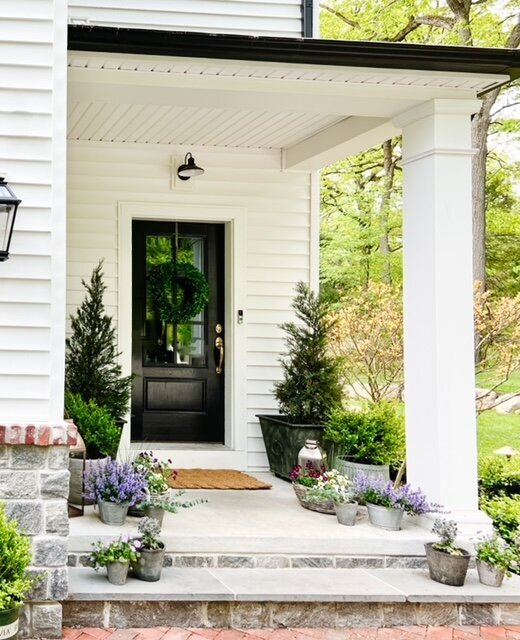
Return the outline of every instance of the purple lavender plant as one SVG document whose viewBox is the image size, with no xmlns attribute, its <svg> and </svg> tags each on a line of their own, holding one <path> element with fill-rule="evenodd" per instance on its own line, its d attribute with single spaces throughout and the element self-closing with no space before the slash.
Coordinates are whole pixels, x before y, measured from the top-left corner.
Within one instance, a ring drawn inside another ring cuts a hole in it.
<svg viewBox="0 0 520 640">
<path fill-rule="evenodd" d="M 366 503 L 392 508 L 400 509 L 411 515 L 420 515 L 432 512 L 439 512 L 440 506 L 435 504 L 429 503 L 425 494 L 419 489 L 413 489 L 411 485 L 407 484 L 403 485 L 396 489 L 392 482 L 386 482 L 380 479 L 376 479 L 360 474 L 356 479 L 354 485 L 354 491 L 357 496 Z"/>
<path fill-rule="evenodd" d="M 136 471 L 130 463 L 122 463 L 107 457 L 107 459 L 84 473 L 84 498 L 98 502 L 111 502 L 117 504 L 127 503 L 132 506 L 145 500 L 147 495 L 147 484 L 145 476 L 141 473 Z"/>
</svg>

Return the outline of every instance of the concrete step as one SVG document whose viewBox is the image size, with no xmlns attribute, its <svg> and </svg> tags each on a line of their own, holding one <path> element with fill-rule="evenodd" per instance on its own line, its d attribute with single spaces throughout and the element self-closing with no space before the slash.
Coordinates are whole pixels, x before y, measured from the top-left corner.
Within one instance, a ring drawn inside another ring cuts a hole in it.
<svg viewBox="0 0 520 640">
<path fill-rule="evenodd" d="M 264 627 L 315 627 L 429 625 L 482 625 L 515 624 L 520 620 L 520 577 L 516 576 L 506 581 L 501 589 L 480 585 L 475 571 L 470 571 L 464 587 L 450 587 L 431 581 L 426 571 L 389 569 L 283 569 L 165 568 L 161 580 L 155 583 L 146 583 L 130 577 L 126 585 L 117 587 L 110 584 L 102 574 L 86 568 L 70 568 L 70 598 L 64 602 L 64 626 L 113 627 L 120 628 L 162 626 L 259 628 Z"/>
</svg>

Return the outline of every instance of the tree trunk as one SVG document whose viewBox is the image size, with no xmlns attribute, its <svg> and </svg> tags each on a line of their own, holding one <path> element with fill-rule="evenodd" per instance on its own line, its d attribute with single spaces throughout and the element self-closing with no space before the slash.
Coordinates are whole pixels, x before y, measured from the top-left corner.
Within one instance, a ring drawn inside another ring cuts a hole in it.
<svg viewBox="0 0 520 640">
<path fill-rule="evenodd" d="M 395 163 L 393 157 L 393 149 L 392 140 L 388 140 L 383 143 L 383 150 L 384 154 L 383 167 L 384 172 L 383 187 L 380 209 L 380 221 L 381 229 L 380 234 L 379 251 L 383 260 L 382 281 L 390 285 L 392 280 L 390 261 L 390 250 L 388 230 L 388 210 L 393 188 L 395 169 Z"/>
</svg>

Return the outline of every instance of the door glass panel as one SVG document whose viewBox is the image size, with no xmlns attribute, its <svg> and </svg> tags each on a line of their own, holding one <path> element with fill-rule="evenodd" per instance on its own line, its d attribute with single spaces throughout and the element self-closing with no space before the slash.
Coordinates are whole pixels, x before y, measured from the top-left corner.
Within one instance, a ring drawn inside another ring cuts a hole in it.
<svg viewBox="0 0 520 640">
<path fill-rule="evenodd" d="M 205 328 L 205 309 L 183 324 L 176 324 L 168 320 L 168 307 L 173 307 L 173 301 L 182 302 L 184 293 L 173 277 L 169 277 L 168 270 L 159 278 L 153 278 L 154 285 L 150 284 L 152 276 L 160 271 L 161 265 L 191 263 L 204 273 L 205 237 L 181 235 L 177 237 L 170 235 L 149 235 L 146 239 L 146 318 L 144 330 L 143 353 L 143 366 L 184 366 L 201 367 L 206 365 Z"/>
</svg>

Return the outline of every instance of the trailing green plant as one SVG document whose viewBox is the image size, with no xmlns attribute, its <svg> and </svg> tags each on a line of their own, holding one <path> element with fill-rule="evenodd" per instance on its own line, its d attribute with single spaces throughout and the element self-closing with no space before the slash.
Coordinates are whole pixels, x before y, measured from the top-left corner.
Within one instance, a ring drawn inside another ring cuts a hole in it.
<svg viewBox="0 0 520 640">
<path fill-rule="evenodd" d="M 480 538 L 475 545 L 476 559 L 486 563 L 504 572 L 509 576 L 512 569 L 516 569 L 518 560 L 517 554 L 506 541 L 495 532 L 491 535 Z"/>
<path fill-rule="evenodd" d="M 171 513 L 176 513 L 181 509 L 185 509 L 193 507 L 199 504 L 207 503 L 209 501 L 204 499 L 181 500 L 182 496 L 185 495 L 185 491 L 178 491 L 170 495 L 164 496 L 157 494 L 149 494 L 145 500 L 139 504 L 138 509 L 144 509 L 148 507 L 158 508 Z"/>
<path fill-rule="evenodd" d="M 138 552 L 136 547 L 134 538 L 127 535 L 122 535 L 115 540 L 107 541 L 99 540 L 91 545 L 94 547 L 88 559 L 88 564 L 97 571 L 102 567 L 118 562 L 135 562 L 138 557 Z"/>
<path fill-rule="evenodd" d="M 66 341 L 66 360 L 65 387 L 69 392 L 80 395 L 85 401 L 94 400 L 98 406 L 105 407 L 116 420 L 126 415 L 131 392 L 132 376 L 123 377 L 121 367 L 118 363 L 117 339 L 111 316 L 106 315 L 103 298 L 106 287 L 103 282 L 102 260 L 93 270 L 89 284 L 83 279 L 82 281 L 87 293 L 75 316 L 71 316 L 71 336 Z"/>
<path fill-rule="evenodd" d="M 439 551 L 455 556 L 461 556 L 465 555 L 463 550 L 456 546 L 455 542 L 458 532 L 457 524 L 455 521 L 438 518 L 433 523 L 432 532 L 439 537 L 439 542 L 432 544 L 433 548 Z"/>
<path fill-rule="evenodd" d="M 35 579 L 28 575 L 27 571 L 31 563 L 31 543 L 28 537 L 19 531 L 16 520 L 9 520 L 6 515 L 4 505 L 0 502 L 0 611 L 18 607 L 22 605 L 25 598 L 35 583 Z"/>
<path fill-rule="evenodd" d="M 520 462 L 515 459 L 509 460 L 505 460 L 496 456 L 490 456 L 481 461 L 479 467 L 479 483 L 480 495 L 488 499 L 504 496 L 518 496 L 520 500 Z"/>
<path fill-rule="evenodd" d="M 404 421 L 394 402 L 382 401 L 377 403 L 366 404 L 361 411 L 338 409 L 333 409 L 325 423 L 324 439 L 330 441 L 333 445 L 333 451 L 332 455 L 344 457 L 354 462 L 365 464 L 393 464 L 397 466 L 404 458 L 405 448 L 405 440 Z"/>
<path fill-rule="evenodd" d="M 100 406 L 93 400 L 86 401 L 78 394 L 67 391 L 65 395 L 65 406 L 67 413 L 77 427 L 85 443 L 88 458 L 116 457 L 121 435 L 121 428 L 116 423 L 108 408 Z"/>
<path fill-rule="evenodd" d="M 328 336 L 334 321 L 328 315 L 329 307 L 319 295 L 311 291 L 305 283 L 299 282 L 296 287 L 296 295 L 292 303 L 298 322 L 285 323 L 280 326 L 286 333 L 287 354 L 281 360 L 283 380 L 275 384 L 275 395 L 279 404 L 280 411 L 291 423 L 310 424 L 322 424 L 330 410 L 341 405 L 342 390 L 339 378 L 339 359 L 328 352 Z"/>
<path fill-rule="evenodd" d="M 148 491 L 150 495 L 165 493 L 169 488 L 169 480 L 171 476 L 174 480 L 177 476 L 177 472 L 169 468 L 172 463 L 171 458 L 164 462 L 155 457 L 152 451 L 141 451 L 132 462 L 132 466 L 145 477 Z"/>
</svg>

